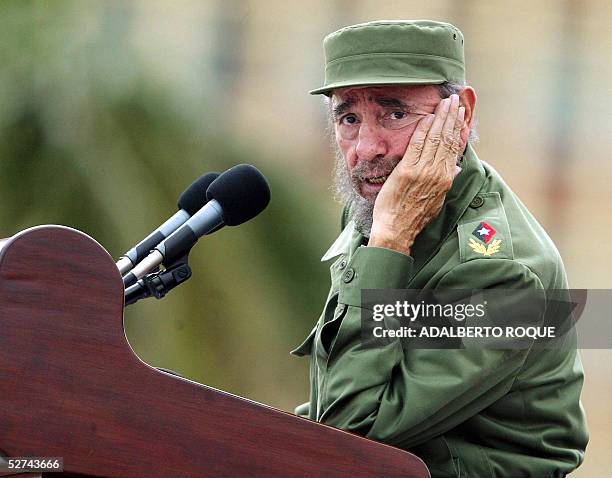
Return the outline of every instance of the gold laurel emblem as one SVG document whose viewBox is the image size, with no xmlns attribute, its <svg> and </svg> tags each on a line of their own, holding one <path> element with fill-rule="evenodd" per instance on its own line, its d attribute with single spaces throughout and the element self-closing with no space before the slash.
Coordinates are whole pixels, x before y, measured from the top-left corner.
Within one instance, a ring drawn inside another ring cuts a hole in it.
<svg viewBox="0 0 612 478">
<path fill-rule="evenodd" d="M 501 240 L 494 240 L 487 246 L 478 242 L 475 239 L 471 238 L 468 244 L 472 249 L 473 251 L 484 256 L 491 256 L 500 250 Z"/>
</svg>

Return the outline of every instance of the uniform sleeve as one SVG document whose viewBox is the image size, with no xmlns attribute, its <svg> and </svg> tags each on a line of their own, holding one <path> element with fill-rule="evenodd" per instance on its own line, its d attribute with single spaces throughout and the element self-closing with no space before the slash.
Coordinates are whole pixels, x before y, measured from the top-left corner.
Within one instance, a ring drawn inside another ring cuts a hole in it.
<svg viewBox="0 0 612 478">
<path fill-rule="evenodd" d="M 412 271 L 413 263 L 411 258 L 398 252 L 380 248 L 362 247 L 354 255 L 349 264 L 340 288 L 339 303 L 347 309 L 329 350 L 325 372 L 319 385 L 320 409 L 317 421 L 397 446 L 410 447 L 420 444 L 455 427 L 506 394 L 524 362 L 529 349 L 511 350 L 500 350 L 475 347 L 460 349 L 417 349 L 404 347 L 399 340 L 374 348 L 363 347 L 361 337 L 361 289 L 403 288 Z M 446 274 L 438 284 L 438 288 L 488 289 L 497 288 L 528 289 L 544 296 L 544 290 L 538 277 L 524 265 L 508 259 L 483 258 L 462 263 Z M 542 315 L 543 311 L 537 310 L 533 314 Z"/>
</svg>

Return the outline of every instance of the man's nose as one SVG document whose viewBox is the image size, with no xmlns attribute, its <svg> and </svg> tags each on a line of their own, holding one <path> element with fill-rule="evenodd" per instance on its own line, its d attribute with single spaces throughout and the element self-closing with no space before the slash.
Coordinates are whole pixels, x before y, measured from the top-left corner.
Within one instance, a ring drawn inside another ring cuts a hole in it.
<svg viewBox="0 0 612 478">
<path fill-rule="evenodd" d="M 378 125 L 365 122 L 363 122 L 360 126 L 358 137 L 358 142 L 356 148 L 356 153 L 359 159 L 368 161 L 380 156 L 383 156 L 387 154 L 387 146 L 383 131 L 381 129 Z"/>
</svg>

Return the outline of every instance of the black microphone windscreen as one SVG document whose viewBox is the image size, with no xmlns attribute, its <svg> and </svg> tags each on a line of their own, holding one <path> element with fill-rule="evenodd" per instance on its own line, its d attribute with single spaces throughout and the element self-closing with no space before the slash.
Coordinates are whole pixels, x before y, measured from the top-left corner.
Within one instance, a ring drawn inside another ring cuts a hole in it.
<svg viewBox="0 0 612 478">
<path fill-rule="evenodd" d="M 265 209 L 270 200 L 270 190 L 267 181 L 261 172 L 253 166 L 246 164 L 241 164 L 231 168 L 219 176 L 209 187 L 207 193 L 208 200 L 215 199 L 220 205 L 223 211 L 224 225 L 233 226 L 241 224 L 253 218 Z"/>
<path fill-rule="evenodd" d="M 192 183 L 180 196 L 178 200 L 178 208 L 186 211 L 191 217 L 199 210 L 209 201 L 206 196 L 206 192 L 211 183 L 216 180 L 219 175 L 217 172 L 211 172 L 202 176 Z"/>
</svg>

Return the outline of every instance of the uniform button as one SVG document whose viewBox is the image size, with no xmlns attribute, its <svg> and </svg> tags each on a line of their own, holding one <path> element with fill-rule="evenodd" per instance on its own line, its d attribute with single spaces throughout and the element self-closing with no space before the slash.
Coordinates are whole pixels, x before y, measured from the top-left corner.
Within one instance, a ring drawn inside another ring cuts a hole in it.
<svg viewBox="0 0 612 478">
<path fill-rule="evenodd" d="M 354 269 L 350 268 L 346 270 L 343 276 L 343 281 L 346 283 L 348 283 L 352 281 L 355 275 L 355 273 Z"/>
<path fill-rule="evenodd" d="M 484 203 L 484 198 L 480 196 L 475 196 L 472 200 L 470 204 L 470 207 L 476 209 L 476 208 L 480 208 Z"/>
<path fill-rule="evenodd" d="M 347 264 L 347 263 L 346 259 L 343 259 L 339 264 L 339 269 L 341 270 L 345 269 L 345 268 Z"/>
</svg>

